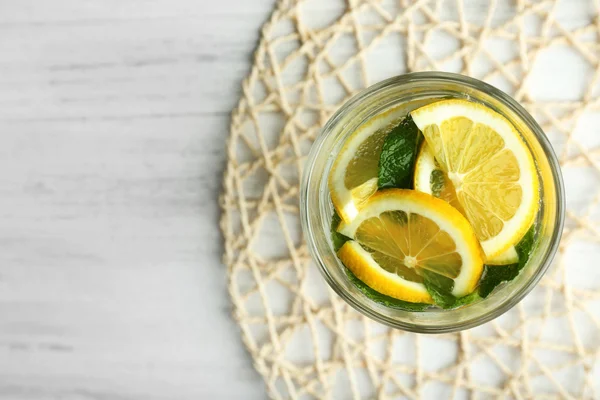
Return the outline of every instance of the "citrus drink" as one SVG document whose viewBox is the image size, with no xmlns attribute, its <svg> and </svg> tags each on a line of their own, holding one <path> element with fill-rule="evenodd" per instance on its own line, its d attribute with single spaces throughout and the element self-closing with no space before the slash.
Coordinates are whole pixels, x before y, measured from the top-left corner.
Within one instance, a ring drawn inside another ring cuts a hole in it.
<svg viewBox="0 0 600 400">
<path fill-rule="evenodd" d="M 390 79 L 365 90 L 349 101 L 333 115 L 311 149 L 301 187 L 301 220 L 308 248 L 330 286 L 351 305 L 372 318 L 396 327 L 421 332 L 448 332 L 475 326 L 500 314 L 518 302 L 535 285 L 549 265 L 558 245 L 564 218 L 564 194 L 558 163 L 549 143 L 539 126 L 524 109 L 504 93 L 482 82 L 456 74 L 436 73 L 416 73 Z"/>
<path fill-rule="evenodd" d="M 535 238 L 535 219 L 539 206 L 538 173 L 532 156 L 525 142 L 511 123 L 494 110 L 473 101 L 458 99 L 434 100 L 403 115 L 402 108 L 392 109 L 368 121 L 349 137 L 337 157 L 329 176 L 328 183 L 333 205 L 341 221 L 332 223 L 331 232 L 346 239 L 336 253 L 357 283 L 397 301 L 399 308 L 404 302 L 428 304 L 444 308 L 462 306 L 487 294 L 503 281 L 513 279 L 514 271 L 525 265 Z M 489 268 L 506 270 L 506 274 L 487 274 Z"/>
</svg>

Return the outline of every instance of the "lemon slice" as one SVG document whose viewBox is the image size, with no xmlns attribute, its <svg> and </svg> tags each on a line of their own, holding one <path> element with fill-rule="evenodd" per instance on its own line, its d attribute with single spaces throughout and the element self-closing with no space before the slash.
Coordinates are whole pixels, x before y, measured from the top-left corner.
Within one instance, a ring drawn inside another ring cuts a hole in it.
<svg viewBox="0 0 600 400">
<path fill-rule="evenodd" d="M 329 176 L 328 185 L 332 202 L 338 214 L 345 221 L 350 221 L 356 217 L 363 203 L 378 190 L 378 176 L 379 160 L 385 139 L 391 130 L 406 114 L 405 107 L 395 107 L 373 118 L 361 126 L 349 137 L 336 158 Z"/>
<path fill-rule="evenodd" d="M 442 170 L 447 174 L 455 189 L 457 199 L 474 230 L 488 259 L 493 259 L 503 253 L 521 239 L 534 220 L 539 204 L 539 186 L 536 168 L 529 149 L 511 123 L 498 113 L 482 105 L 464 100 L 452 99 L 429 104 L 410 113 L 414 121 L 422 132 Z"/>
<path fill-rule="evenodd" d="M 447 203 L 430 195 L 416 191 L 400 189 L 379 190 L 364 204 L 356 218 L 350 223 L 341 222 L 337 231 L 355 240 L 347 241 L 338 253 L 339 258 L 359 279 L 376 291 L 404 301 L 429 303 L 433 301 L 425 286 L 426 281 L 440 287 L 448 288 L 450 293 L 457 297 L 461 297 L 473 291 L 479 281 L 483 267 L 482 254 L 476 237 L 466 218 Z"/>
<path fill-rule="evenodd" d="M 414 188 L 419 191 L 433 195 L 433 196 L 444 200 L 457 209 L 465 216 L 465 213 L 457 198 L 454 186 L 445 172 L 441 170 L 428 144 L 424 142 L 420 150 L 415 163 L 414 178 Z M 506 265 L 516 263 L 520 260 L 514 245 L 492 259 L 487 258 L 486 263 L 492 265 Z"/>
</svg>

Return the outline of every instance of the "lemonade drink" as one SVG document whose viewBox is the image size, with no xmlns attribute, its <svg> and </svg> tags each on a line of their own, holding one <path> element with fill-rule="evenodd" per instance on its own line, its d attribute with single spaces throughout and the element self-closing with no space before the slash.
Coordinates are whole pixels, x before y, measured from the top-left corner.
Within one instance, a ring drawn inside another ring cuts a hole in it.
<svg viewBox="0 0 600 400">
<path fill-rule="evenodd" d="M 490 287 L 513 278 L 512 273 L 525 265 L 535 241 L 535 220 L 539 207 L 538 173 L 529 149 L 515 128 L 497 112 L 473 101 L 459 99 L 433 100 L 403 116 L 399 106 L 373 118 L 348 137 L 334 164 L 329 176 L 330 195 L 336 212 L 331 229 L 338 243 L 337 254 L 358 286 L 366 286 L 378 294 L 388 296 L 388 303 L 396 303 L 398 307 L 406 306 L 401 302 L 429 304 L 445 308 L 462 306 L 490 293 Z M 488 274 L 491 268 L 507 272 L 503 274 Z"/>
<path fill-rule="evenodd" d="M 426 74 L 416 74 L 417 79 L 398 78 L 405 87 L 383 84 L 348 104 L 330 120 L 309 158 L 309 175 L 303 182 L 302 202 L 303 224 L 310 248 L 332 287 L 358 309 L 384 322 L 402 327 L 397 320 L 412 319 L 405 312 L 421 314 L 446 330 L 461 329 L 461 324 L 451 325 L 450 314 L 473 325 L 501 311 L 498 303 L 515 303 L 539 278 L 551 260 L 561 233 L 563 213 L 562 183 L 552 150 L 535 121 L 508 96 L 480 82 L 450 74 L 438 74 L 428 88 Z M 316 242 L 313 222 L 317 218 L 326 228 L 319 235 L 327 236 L 328 249 Z M 307 206 L 311 199 L 319 209 L 329 208 L 328 215 L 311 215 Z M 321 190 L 314 199 L 310 196 L 311 181 L 318 182 Z M 323 148 L 329 139 L 333 149 Z M 317 179 L 313 173 L 323 166 Z"/>
</svg>

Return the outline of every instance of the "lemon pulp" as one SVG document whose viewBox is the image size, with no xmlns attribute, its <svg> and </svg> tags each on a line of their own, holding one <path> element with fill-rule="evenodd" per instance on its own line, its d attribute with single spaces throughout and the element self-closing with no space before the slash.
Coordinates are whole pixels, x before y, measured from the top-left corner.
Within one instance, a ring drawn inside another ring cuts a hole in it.
<svg viewBox="0 0 600 400">
<path fill-rule="evenodd" d="M 412 112 L 413 119 L 422 132 L 440 167 L 446 174 L 455 190 L 457 200 L 475 232 L 488 258 L 492 259 L 507 250 L 521 239 L 533 221 L 537 210 L 539 197 L 537 174 L 533 160 L 528 148 L 510 122 L 494 111 L 481 105 L 463 100 L 454 99 L 437 102 L 420 108 Z"/>
<path fill-rule="evenodd" d="M 426 302 L 431 301 L 424 283 L 427 281 L 437 286 L 447 288 L 453 295 L 460 297 L 473 291 L 481 275 L 483 264 L 481 252 L 475 236 L 468 222 L 458 211 L 445 202 L 432 196 L 412 190 L 391 189 L 379 191 L 368 200 L 357 217 L 349 224 L 341 222 L 338 231 L 354 239 L 343 246 L 338 253 L 341 260 L 360 279 L 374 289 L 384 294 L 404 300 Z"/>
<path fill-rule="evenodd" d="M 447 202 L 462 213 L 466 215 L 456 195 L 456 190 L 452 182 L 444 171 L 440 167 L 429 147 L 427 143 L 423 143 L 419 152 L 416 162 L 413 180 L 415 190 L 430 194 Z M 487 258 L 486 263 L 492 265 L 504 265 L 516 263 L 519 259 L 516 249 L 513 245 L 493 258 Z"/>
</svg>

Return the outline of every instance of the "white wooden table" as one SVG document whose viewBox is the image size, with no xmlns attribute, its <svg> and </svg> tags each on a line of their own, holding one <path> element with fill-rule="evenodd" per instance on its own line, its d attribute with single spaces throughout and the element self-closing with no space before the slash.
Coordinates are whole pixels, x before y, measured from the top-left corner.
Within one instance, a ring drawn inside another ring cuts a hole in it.
<svg viewBox="0 0 600 400">
<path fill-rule="evenodd" d="M 228 135 L 229 114 L 239 98 L 241 81 L 248 72 L 261 27 L 273 6 L 274 0 L 51 0 L 0 0 L 0 398 L 5 399 L 258 399 L 266 397 L 262 382 L 243 347 L 230 313 L 218 222 L 220 211 L 217 203 L 225 161 L 225 141 Z"/>
</svg>

